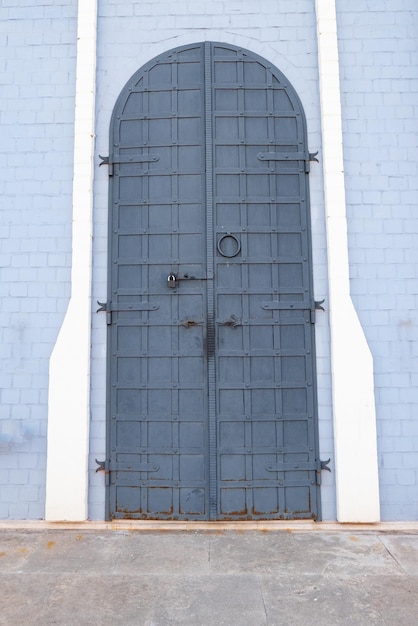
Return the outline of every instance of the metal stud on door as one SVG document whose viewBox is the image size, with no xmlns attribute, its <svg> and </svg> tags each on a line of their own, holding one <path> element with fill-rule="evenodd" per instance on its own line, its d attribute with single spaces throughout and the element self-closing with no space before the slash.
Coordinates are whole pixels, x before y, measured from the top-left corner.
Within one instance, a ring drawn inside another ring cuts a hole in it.
<svg viewBox="0 0 418 626">
<path fill-rule="evenodd" d="M 311 275 L 308 207 L 306 130 L 302 108 L 295 93 L 278 70 L 246 51 L 224 44 L 205 43 L 178 48 L 150 62 L 131 79 L 115 106 L 111 130 L 112 153 L 105 161 L 111 168 L 109 301 L 103 305 L 109 320 L 109 416 L 107 466 L 109 473 L 108 518 L 183 519 L 246 519 L 315 518 L 319 515 L 318 470 Z"/>
</svg>

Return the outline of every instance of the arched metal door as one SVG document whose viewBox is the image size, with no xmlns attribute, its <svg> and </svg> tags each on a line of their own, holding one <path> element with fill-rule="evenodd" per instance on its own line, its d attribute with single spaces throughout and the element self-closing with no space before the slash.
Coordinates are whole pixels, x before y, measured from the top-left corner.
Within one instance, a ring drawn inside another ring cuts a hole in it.
<svg viewBox="0 0 418 626">
<path fill-rule="evenodd" d="M 111 124 L 111 153 L 108 160 L 110 180 L 110 232 L 108 324 L 109 403 L 107 467 L 109 479 L 108 518 L 249 520 L 253 519 L 318 518 L 319 506 L 312 291 L 308 200 L 306 127 L 302 107 L 292 87 L 277 69 L 247 51 L 223 44 L 203 43 L 180 48 L 158 57 L 134 75 L 117 100 Z"/>
</svg>

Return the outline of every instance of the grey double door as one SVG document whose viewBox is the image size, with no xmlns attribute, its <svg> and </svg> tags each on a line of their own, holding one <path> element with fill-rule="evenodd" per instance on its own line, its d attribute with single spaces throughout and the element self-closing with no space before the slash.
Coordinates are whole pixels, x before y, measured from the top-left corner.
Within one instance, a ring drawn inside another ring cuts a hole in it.
<svg viewBox="0 0 418 626">
<path fill-rule="evenodd" d="M 108 451 L 108 518 L 216 520 L 315 518 L 319 515 L 312 299 L 308 211 L 306 130 L 303 112 L 296 94 L 279 71 L 251 53 L 224 44 L 202 43 L 167 52 L 140 70 L 123 90 L 115 107 L 111 126 L 109 300 L 106 307 L 109 326 L 108 362 L 109 382 Z"/>
</svg>

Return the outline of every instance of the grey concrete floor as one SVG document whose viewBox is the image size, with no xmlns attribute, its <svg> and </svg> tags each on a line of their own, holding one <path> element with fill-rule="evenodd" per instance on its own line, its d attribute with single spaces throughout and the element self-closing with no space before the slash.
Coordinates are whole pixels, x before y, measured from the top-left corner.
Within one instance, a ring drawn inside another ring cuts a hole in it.
<svg viewBox="0 0 418 626">
<path fill-rule="evenodd" d="M 179 624 L 201 626 L 346 625 L 360 626 L 383 625 L 418 626 L 418 534 L 338 531 L 273 531 L 269 532 L 226 530 L 197 531 L 63 530 L 32 530 L 10 529 L 0 531 L 0 624 L 19 626 L 34 625 L 120 625 L 161 626 Z"/>
</svg>

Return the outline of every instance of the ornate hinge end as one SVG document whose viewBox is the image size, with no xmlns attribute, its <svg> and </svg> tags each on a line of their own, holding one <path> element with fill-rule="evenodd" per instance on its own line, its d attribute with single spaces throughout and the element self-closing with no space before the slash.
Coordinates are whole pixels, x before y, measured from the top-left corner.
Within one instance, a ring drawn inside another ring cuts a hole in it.
<svg viewBox="0 0 418 626">
<path fill-rule="evenodd" d="M 96 313 L 101 312 L 106 312 L 108 309 L 108 302 L 103 302 L 97 301 L 97 303 L 99 306 L 99 307 L 96 312 Z"/>
<path fill-rule="evenodd" d="M 312 153 L 308 152 L 308 159 L 305 160 L 305 173 L 309 173 L 310 171 L 310 162 L 312 161 L 319 162 L 317 158 L 315 157 L 318 155 L 318 151 L 314 152 L 316 153 Z"/>
<path fill-rule="evenodd" d="M 111 303 L 108 301 L 104 302 L 96 301 L 99 306 L 99 307 L 95 313 L 104 312 L 106 313 L 106 321 L 107 325 L 110 325 L 112 321 Z"/>
<path fill-rule="evenodd" d="M 310 320 L 312 324 L 314 324 L 316 320 L 315 312 L 316 310 L 320 310 L 325 311 L 324 307 L 322 307 L 322 305 L 325 301 L 325 299 L 324 299 L 320 301 L 314 300 L 313 302 L 313 306 L 311 307 L 310 314 Z"/>
<path fill-rule="evenodd" d="M 105 156 L 99 155 L 99 157 L 101 160 L 100 164 L 99 162 L 99 167 L 101 167 L 103 165 L 107 165 L 109 166 L 108 173 L 109 176 L 113 176 L 113 164 L 110 160 L 110 156 Z"/>
<path fill-rule="evenodd" d="M 102 461 L 95 459 L 95 463 L 96 462 L 98 466 L 96 469 L 96 473 L 101 472 L 101 471 L 105 472 L 105 484 L 107 487 L 110 483 L 109 468 L 109 462 L 108 460 Z"/>
<path fill-rule="evenodd" d="M 316 474 L 317 478 L 316 481 L 319 486 L 321 483 L 321 471 L 326 470 L 330 472 L 331 472 L 331 469 L 327 466 L 330 462 L 330 457 L 329 459 L 325 461 L 318 459 L 316 462 L 316 466 L 317 466 L 316 470 Z"/>
<path fill-rule="evenodd" d="M 319 459 L 320 469 L 319 471 L 326 470 L 330 472 L 331 472 L 331 468 L 327 466 L 329 464 L 331 459 L 330 458 L 326 461 L 320 460 Z"/>
<path fill-rule="evenodd" d="M 106 471 L 106 461 L 98 461 L 96 458 L 95 461 L 96 462 L 98 466 L 95 471 L 97 473 L 101 471 Z"/>
</svg>

